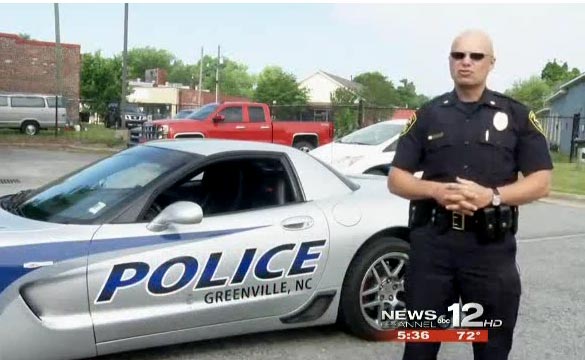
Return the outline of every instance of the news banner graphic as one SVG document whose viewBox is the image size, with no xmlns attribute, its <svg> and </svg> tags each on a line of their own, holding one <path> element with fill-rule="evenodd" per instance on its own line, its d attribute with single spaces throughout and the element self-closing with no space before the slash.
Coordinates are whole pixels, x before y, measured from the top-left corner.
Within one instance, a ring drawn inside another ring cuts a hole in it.
<svg viewBox="0 0 585 360">
<path fill-rule="evenodd" d="M 465 304 L 455 303 L 447 308 L 447 314 L 438 315 L 435 310 L 381 310 L 379 321 L 384 328 L 390 330 L 385 333 L 385 340 L 411 342 L 488 342 L 488 328 L 498 328 L 502 326 L 502 321 L 498 319 L 488 319 L 481 321 L 477 321 L 483 314 L 484 310 L 482 305 L 478 303 L 469 303 Z"/>
</svg>

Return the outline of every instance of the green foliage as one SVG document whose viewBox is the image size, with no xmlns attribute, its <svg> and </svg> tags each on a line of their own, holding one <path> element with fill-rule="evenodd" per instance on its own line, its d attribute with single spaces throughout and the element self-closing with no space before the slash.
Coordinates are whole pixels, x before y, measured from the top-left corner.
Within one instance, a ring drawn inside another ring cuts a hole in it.
<svg viewBox="0 0 585 360">
<path fill-rule="evenodd" d="M 258 76 L 257 86 L 254 92 L 254 99 L 259 102 L 281 105 L 305 105 L 308 100 L 308 93 L 307 89 L 301 89 L 298 84 L 294 75 L 286 72 L 281 68 L 277 66 L 269 66 L 264 68 Z"/>
<path fill-rule="evenodd" d="M 170 70 L 168 74 L 168 81 L 172 83 L 181 83 L 189 86 L 192 88 L 196 87 L 199 74 L 198 66 L 183 63 L 181 60 L 176 60 L 172 65 Z"/>
<path fill-rule="evenodd" d="M 399 105 L 400 101 L 399 95 L 391 81 L 388 80 L 386 76 L 379 72 L 366 72 L 354 77 L 353 81 L 363 85 L 363 89 L 360 95 L 365 99 L 368 104 L 380 106 L 394 106 Z"/>
<path fill-rule="evenodd" d="M 164 69 L 169 73 L 171 70 L 171 66 L 176 59 L 174 55 L 168 51 L 163 49 L 158 49 L 151 47 L 143 47 L 141 48 L 134 48 L 128 51 L 128 73 L 129 79 L 138 79 L 136 78 L 144 79 L 145 74 L 145 70 L 159 68 Z"/>
<path fill-rule="evenodd" d="M 19 33 L 18 36 L 23 39 L 26 40 L 32 40 L 31 36 L 29 35 L 31 34 L 25 33 Z"/>
<path fill-rule="evenodd" d="M 539 110 L 545 106 L 545 98 L 550 95 L 551 89 L 548 83 L 537 76 L 533 76 L 526 80 L 517 81 L 513 84 L 511 89 L 508 89 L 505 94 L 523 103 L 530 108 L 534 110 Z"/>
<path fill-rule="evenodd" d="M 567 62 L 561 63 L 563 64 L 558 63 L 555 58 L 551 63 L 551 61 L 547 62 L 547 63 L 541 72 L 540 78 L 545 81 L 552 90 L 576 77 L 582 72 L 577 68 L 572 68 L 570 71 Z"/>
<path fill-rule="evenodd" d="M 87 53 L 82 55 L 81 82 L 81 96 L 88 107 L 89 112 L 96 112 L 101 115 L 107 114 L 107 104 L 111 102 L 117 102 L 121 100 L 122 84 L 122 63 L 121 58 L 117 57 L 111 58 L 104 58 L 99 51 L 93 54 Z"/>
<path fill-rule="evenodd" d="M 409 80 L 405 78 L 400 80 L 400 84 L 396 89 L 397 94 L 399 101 L 398 105 L 403 107 L 412 109 L 416 109 L 420 108 L 423 104 L 429 100 L 425 95 L 421 95 L 416 93 L 416 88 L 413 82 L 407 81 Z"/>
<path fill-rule="evenodd" d="M 358 119 L 358 112 L 356 102 L 358 100 L 358 96 L 353 92 L 345 88 L 338 88 L 331 96 L 331 101 L 334 113 L 333 116 L 335 124 L 335 137 L 338 138 L 346 135 L 357 129 L 359 124 Z"/>
</svg>

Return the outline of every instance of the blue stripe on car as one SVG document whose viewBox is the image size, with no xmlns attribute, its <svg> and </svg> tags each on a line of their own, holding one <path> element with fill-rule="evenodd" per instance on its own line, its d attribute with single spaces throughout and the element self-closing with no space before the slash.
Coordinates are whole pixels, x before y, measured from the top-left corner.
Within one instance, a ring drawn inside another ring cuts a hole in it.
<svg viewBox="0 0 585 360">
<path fill-rule="evenodd" d="M 24 268 L 24 264 L 30 262 L 51 262 L 55 263 L 88 256 L 90 241 L 69 241 L 61 242 L 0 247 L 0 294 L 15 281 L 34 270 L 34 268 Z M 92 244 L 91 255 L 110 252 L 170 243 L 191 241 L 195 240 L 206 239 L 243 232 L 265 227 L 266 226 L 256 226 L 258 227 L 240 228 L 225 230 L 170 234 L 139 237 L 114 238 L 95 241 Z"/>
</svg>

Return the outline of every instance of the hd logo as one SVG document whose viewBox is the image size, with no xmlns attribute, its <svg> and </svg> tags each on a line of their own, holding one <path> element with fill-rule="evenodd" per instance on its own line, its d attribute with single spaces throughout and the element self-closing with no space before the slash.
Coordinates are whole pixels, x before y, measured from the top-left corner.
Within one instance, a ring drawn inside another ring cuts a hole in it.
<svg viewBox="0 0 585 360">
<path fill-rule="evenodd" d="M 147 281 L 146 289 L 150 294 L 158 296 L 168 295 L 179 291 L 186 287 L 196 276 L 200 267 L 197 258 L 190 256 L 183 256 L 173 258 L 163 263 L 153 270 Z M 211 253 L 193 290 L 205 289 L 230 285 L 237 285 L 243 283 L 251 270 L 253 261 L 256 257 L 257 248 L 250 248 L 245 250 L 232 277 L 214 278 L 224 252 L 217 252 Z M 131 288 L 145 280 L 150 272 L 150 265 L 144 262 L 130 262 L 114 265 L 95 302 L 96 304 L 112 302 L 118 290 Z M 318 266 L 304 263 L 321 257 L 321 250 L 311 250 L 325 245 L 325 240 L 302 242 L 285 277 L 313 274 Z M 266 251 L 257 257 L 257 261 L 253 269 L 253 276 L 260 280 L 271 280 L 283 277 L 286 269 L 269 269 L 269 263 L 279 253 L 294 250 L 296 244 L 292 243 L 277 246 Z M 172 284 L 165 285 L 163 281 L 169 270 L 176 266 L 182 266 L 182 273 L 179 279 Z"/>
</svg>

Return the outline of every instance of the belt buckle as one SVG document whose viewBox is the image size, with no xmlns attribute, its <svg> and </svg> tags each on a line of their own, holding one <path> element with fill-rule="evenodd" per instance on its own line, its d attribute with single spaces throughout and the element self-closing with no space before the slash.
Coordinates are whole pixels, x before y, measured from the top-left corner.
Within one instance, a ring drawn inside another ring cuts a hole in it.
<svg viewBox="0 0 585 360">
<path fill-rule="evenodd" d="M 457 212 L 452 212 L 452 227 L 454 230 L 463 231 L 465 230 L 465 215 L 461 213 Z"/>
</svg>

